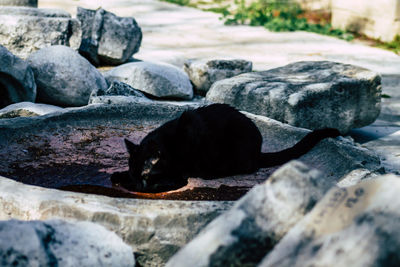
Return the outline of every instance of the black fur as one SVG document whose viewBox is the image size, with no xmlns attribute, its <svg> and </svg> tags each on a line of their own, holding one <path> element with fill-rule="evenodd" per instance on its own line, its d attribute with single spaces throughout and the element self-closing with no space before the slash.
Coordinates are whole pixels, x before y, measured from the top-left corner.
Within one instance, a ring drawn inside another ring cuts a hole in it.
<svg viewBox="0 0 400 267">
<path fill-rule="evenodd" d="M 166 123 L 150 133 L 137 145 L 125 139 L 126 146 L 130 155 L 129 164 L 129 172 L 117 173 L 113 174 L 112 181 L 120 184 L 130 190 L 152 192 L 169 190 L 178 188 L 186 184 L 188 177 L 201 177 L 207 179 L 237 174 L 251 173 L 261 168 L 279 165 L 305 154 L 321 140 L 328 137 L 336 137 L 340 133 L 335 129 L 324 129 L 311 132 L 293 147 L 276 153 L 261 153 L 262 137 L 258 129 L 252 121 L 240 112 L 226 104 L 214 104 L 208 106 L 185 112 L 178 118 Z"/>
</svg>

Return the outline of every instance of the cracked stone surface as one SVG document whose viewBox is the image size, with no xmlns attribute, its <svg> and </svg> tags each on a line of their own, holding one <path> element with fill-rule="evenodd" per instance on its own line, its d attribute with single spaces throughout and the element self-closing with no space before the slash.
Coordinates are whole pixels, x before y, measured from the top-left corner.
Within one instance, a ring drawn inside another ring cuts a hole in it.
<svg viewBox="0 0 400 267">
<path fill-rule="evenodd" d="M 25 221 L 9 220 L 0 222 L 0 263 L 4 266 L 81 266 L 134 266 L 135 261 L 130 247 L 123 242 L 116 234 L 94 223 L 86 222 L 77 222 L 73 223 L 59 220 L 35 221 Z"/>
</svg>

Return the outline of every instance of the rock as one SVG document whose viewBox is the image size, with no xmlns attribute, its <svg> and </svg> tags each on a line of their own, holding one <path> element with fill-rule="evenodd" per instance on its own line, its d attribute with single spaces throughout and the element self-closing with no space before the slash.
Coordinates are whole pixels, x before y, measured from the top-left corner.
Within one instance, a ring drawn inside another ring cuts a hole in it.
<svg viewBox="0 0 400 267">
<path fill-rule="evenodd" d="M 385 175 L 370 181 L 361 182 L 355 186 L 347 188 L 335 188 L 329 191 L 321 201 L 315 206 L 313 210 L 293 227 L 269 255 L 268 254 L 259 266 L 385 266 L 398 266 L 400 262 L 398 252 L 400 248 L 400 234 L 398 226 L 400 222 L 400 202 L 398 198 L 398 193 L 400 189 L 400 177 L 393 175 Z"/>
<path fill-rule="evenodd" d="M 34 72 L 35 78 L 38 88 L 37 101 L 50 104 L 62 106 L 80 106 L 87 105 L 92 90 L 100 89 L 104 90 L 107 89 L 107 84 L 101 73 L 84 58 L 71 48 L 64 46 L 51 46 L 40 50 L 29 56 L 28 61 Z"/>
<path fill-rule="evenodd" d="M 126 83 L 135 88 L 141 91 L 158 98 L 163 98 L 182 99 L 189 100 L 193 98 L 193 91 L 192 86 L 188 77 L 184 72 L 172 65 L 160 63 L 142 62 L 136 62 L 132 63 L 127 63 L 114 68 L 104 74 L 108 82 L 119 81 Z"/>
<path fill-rule="evenodd" d="M 78 222 L 72 223 L 59 220 L 39 221 L 31 221 L 27 222 L 23 221 L 10 220 L 0 222 L 0 257 L 2 266 L 92 266 L 135 266 L 135 261 L 131 248 L 127 245 L 115 234 L 96 224 L 89 222 Z"/>
<path fill-rule="evenodd" d="M 79 7 L 77 9 L 77 17 L 81 23 L 82 27 L 82 42 L 79 51 L 83 55 L 90 61 L 96 65 L 103 64 L 121 64 L 126 62 L 134 53 L 138 52 L 142 39 L 142 32 L 136 21 L 133 17 L 119 17 L 114 14 L 103 9 L 92 10 Z"/>
<path fill-rule="evenodd" d="M 11 53 L 5 47 L 0 45 L 0 95 L 2 96 L 0 99 L 0 109 L 11 104 L 23 101 L 35 101 L 36 95 L 36 85 L 33 74 L 32 70 L 28 64 L 24 61 Z"/>
<path fill-rule="evenodd" d="M 38 4 L 38 0 L 0 0 L 0 6 L 22 6 L 33 7 L 37 8 Z"/>
<path fill-rule="evenodd" d="M 320 62 L 297 62 L 283 67 L 261 72 L 243 74 L 232 78 L 219 81 L 213 84 L 206 97 L 209 101 L 228 104 L 249 112 L 262 115 L 296 126 L 311 129 L 316 129 L 328 127 L 335 128 L 346 134 L 350 129 L 365 126 L 375 121 L 380 111 L 381 80 L 378 74 L 362 68 L 350 65 L 325 61 Z"/>
<path fill-rule="evenodd" d="M 363 179 L 367 179 L 373 177 L 375 172 L 379 173 L 383 172 L 379 157 L 374 152 L 355 144 L 350 138 L 339 137 L 335 139 L 328 138 L 322 141 L 309 152 L 297 160 L 310 167 L 321 171 L 323 174 L 336 181 L 341 181 L 343 185 L 348 185 Z M 259 129 L 263 137 L 263 144 L 262 151 L 267 152 L 279 151 L 292 146 L 305 136 L 308 130 L 294 127 L 263 116 L 256 115 L 244 112 L 245 115 L 252 119 Z M 360 178 L 357 174 L 357 171 L 361 176 Z"/>
<path fill-rule="evenodd" d="M 0 119 L 4 118 L 25 117 L 39 116 L 49 114 L 55 112 L 61 112 L 65 111 L 65 109 L 55 106 L 44 104 L 37 104 L 30 102 L 21 102 L 19 103 L 13 104 L 6 107 L 0 110 Z"/>
<path fill-rule="evenodd" d="M 264 256 L 286 233 L 293 226 L 307 213 L 332 185 L 332 181 L 326 181 L 321 173 L 313 169 L 310 169 L 300 162 L 294 161 L 285 165 L 273 174 L 264 184 L 256 186 L 247 194 L 235 204 L 233 208 L 216 219 L 200 232 L 198 236 L 189 243 L 168 261 L 166 267 L 177 266 L 255 266 Z"/>
<path fill-rule="evenodd" d="M 252 62 L 244 60 L 237 59 L 233 60 L 211 59 L 205 59 L 203 60 L 189 60 L 184 63 L 184 69 L 188 75 L 197 93 L 201 95 L 205 95 L 208 91 L 213 83 L 217 81 L 235 76 L 244 73 L 252 71 Z"/>
<path fill-rule="evenodd" d="M 0 7 L 0 20 L 8 22 L 0 24 L 0 43 L 9 49 L 13 53 L 18 56 L 25 59 L 32 53 L 42 48 L 54 45 L 64 45 L 69 46 L 74 49 L 78 49 L 81 42 L 81 30 L 79 21 L 70 17 L 68 13 L 62 10 L 42 9 L 23 7 Z"/>
<path fill-rule="evenodd" d="M 214 218 L 231 206 L 231 202 L 168 201 L 141 200 L 135 199 L 110 198 L 102 196 L 81 194 L 56 190 L 21 184 L 0 176 L 0 184 L 2 189 L 0 193 L 0 219 L 45 220 L 56 218 L 62 218 L 71 221 L 90 221 L 107 229 L 114 232 L 126 242 L 137 255 L 136 259 L 141 266 L 161 266 L 180 247 L 186 243 L 201 229 Z M 98 231 L 96 237 L 106 242 L 106 246 L 111 250 L 112 244 L 108 238 Z M 87 253 L 89 246 L 80 251 Z M 90 234 L 97 233 L 94 226 Z M 110 264 L 107 266 L 120 266 L 117 264 Z M 79 263 L 74 266 L 81 266 Z"/>
<path fill-rule="evenodd" d="M 117 96 L 113 95 L 109 96 L 107 95 L 103 95 L 105 96 L 96 96 L 90 97 L 88 104 L 106 104 L 111 105 L 118 104 L 116 105 L 125 104 L 123 105 L 130 104 L 134 104 L 148 102 L 146 103 L 153 102 L 153 101 L 145 97 L 131 96 Z"/>
<path fill-rule="evenodd" d="M 10 14 L 18 16 L 31 16 L 36 17 L 55 18 L 71 18 L 71 15 L 67 12 L 61 9 L 47 9 L 23 7 L 18 7 L 6 6 L 4 7 L 0 7 L 0 14 L 3 15 L 10 15 Z"/>
<path fill-rule="evenodd" d="M 110 87 L 105 90 L 101 89 L 99 89 L 92 91 L 91 96 L 91 97 L 102 96 L 106 95 L 107 96 L 132 96 L 146 98 L 144 94 L 136 89 L 125 83 L 117 81 L 112 81 Z"/>
<path fill-rule="evenodd" d="M 89 100 L 88 104 L 97 104 L 101 103 L 110 104 L 116 104 L 141 101 L 149 102 L 150 100 L 141 92 L 133 88 L 127 84 L 122 82 L 117 81 L 113 81 L 110 86 L 107 90 L 100 89 L 92 91 Z"/>
</svg>

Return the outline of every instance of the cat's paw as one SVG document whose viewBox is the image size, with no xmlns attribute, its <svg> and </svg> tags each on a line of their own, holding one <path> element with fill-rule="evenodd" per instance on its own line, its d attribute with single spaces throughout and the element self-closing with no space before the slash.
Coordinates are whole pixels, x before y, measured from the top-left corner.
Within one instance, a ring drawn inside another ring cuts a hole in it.
<svg viewBox="0 0 400 267">
<path fill-rule="evenodd" d="M 126 170 L 125 172 L 116 172 L 111 175 L 110 179 L 113 184 L 121 184 L 129 179 L 129 174 Z"/>
</svg>

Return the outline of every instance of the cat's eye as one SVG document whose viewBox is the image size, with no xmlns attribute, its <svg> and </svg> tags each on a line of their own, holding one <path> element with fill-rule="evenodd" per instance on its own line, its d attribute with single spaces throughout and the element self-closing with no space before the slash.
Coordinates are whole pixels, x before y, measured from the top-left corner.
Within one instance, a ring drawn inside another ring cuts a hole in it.
<svg viewBox="0 0 400 267">
<path fill-rule="evenodd" d="M 156 158 L 151 158 L 150 161 L 152 165 L 154 165 L 161 159 L 158 157 Z"/>
<path fill-rule="evenodd" d="M 161 157 L 153 157 L 145 161 L 144 166 L 143 164 L 143 169 L 141 173 L 141 176 L 145 178 L 150 174 L 151 174 L 155 165 L 159 162 L 160 158 Z"/>
</svg>

